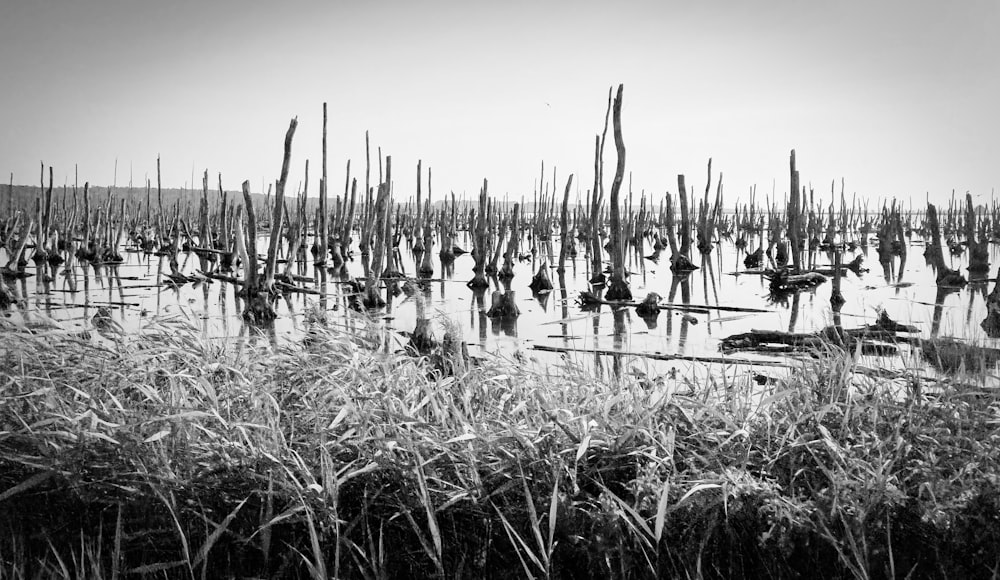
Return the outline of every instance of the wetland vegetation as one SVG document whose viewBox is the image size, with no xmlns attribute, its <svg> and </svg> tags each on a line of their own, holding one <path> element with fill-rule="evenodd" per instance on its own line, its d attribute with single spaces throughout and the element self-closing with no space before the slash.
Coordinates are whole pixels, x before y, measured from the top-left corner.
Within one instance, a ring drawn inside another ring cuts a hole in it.
<svg viewBox="0 0 1000 580">
<path fill-rule="evenodd" d="M 627 170 L 623 88 L 610 92 L 602 130 L 595 137 L 592 184 L 542 168 L 530 198 L 496 195 L 485 178 L 472 199 L 434 192 L 431 169 L 418 162 L 412 195 L 389 154 L 366 158 L 363 184 L 348 168 L 342 192 L 331 195 L 324 152 L 316 197 L 310 195 L 309 163 L 296 194 L 288 184 L 297 120 L 288 125 L 278 179 L 262 194 L 211 186 L 206 170 L 200 191 L 166 192 L 159 183 L 132 188 L 53 187 L 51 167 L 34 189 L 10 185 L 0 204 L 3 266 L 0 375 L 0 578 L 485 578 L 994 577 L 1000 565 L 999 437 L 1000 285 L 988 276 L 1000 239 L 1000 203 L 953 196 L 947 207 L 874 204 L 836 189 L 819 194 L 801 180 L 793 150 L 787 161 L 788 190 L 730 201 L 709 159 L 704 192 L 679 174 L 675 193 L 633 192 Z M 615 155 L 614 176 L 605 176 L 604 154 Z"/>
</svg>

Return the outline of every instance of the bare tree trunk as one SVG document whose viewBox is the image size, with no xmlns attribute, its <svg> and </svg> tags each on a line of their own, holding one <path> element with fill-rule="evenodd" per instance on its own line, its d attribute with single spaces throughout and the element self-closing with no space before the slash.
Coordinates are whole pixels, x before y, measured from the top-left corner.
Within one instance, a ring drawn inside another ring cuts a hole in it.
<svg viewBox="0 0 1000 580">
<path fill-rule="evenodd" d="M 317 237 L 319 238 L 317 255 L 314 259 L 315 266 L 323 266 L 328 258 L 328 167 L 327 130 L 328 120 L 327 103 L 323 102 L 322 152 L 322 160 L 319 205 L 319 218 Z"/>
<path fill-rule="evenodd" d="M 573 174 L 570 174 L 564 192 L 564 196 L 561 210 L 560 229 L 560 250 L 557 273 L 562 275 L 565 271 L 565 262 L 568 251 L 572 241 L 569 233 L 568 216 L 568 209 L 569 195 L 573 179 Z"/>
<path fill-rule="evenodd" d="M 613 133 L 618 159 L 610 197 L 610 231 L 612 271 L 610 283 L 605 298 L 609 300 L 631 300 L 632 294 L 625 280 L 624 259 L 622 244 L 622 236 L 620 212 L 620 191 L 625 169 L 625 158 L 626 152 L 621 129 L 621 110 L 624 86 L 620 84 L 614 101 L 613 112 Z"/>
<path fill-rule="evenodd" d="M 425 277 L 429 277 L 433 275 L 433 266 L 432 257 L 433 243 L 432 210 L 431 197 L 432 193 L 431 184 L 431 169 L 429 166 L 428 171 L 428 193 L 426 202 L 424 223 L 423 226 L 423 251 L 422 262 L 419 268 L 419 274 Z"/>
<path fill-rule="evenodd" d="M 485 178 L 479 197 L 479 213 L 473 213 L 475 228 L 473 240 L 474 248 L 474 277 L 466 285 L 471 288 L 485 288 L 490 285 L 485 277 L 485 269 L 487 262 L 487 246 L 486 235 L 488 218 L 487 211 L 488 194 L 487 189 L 487 181 Z"/>
<path fill-rule="evenodd" d="M 389 219 L 387 208 L 389 201 L 389 183 L 380 183 L 378 189 L 378 193 L 375 205 L 375 229 L 376 237 L 373 249 L 372 265 L 370 269 L 370 273 L 366 280 L 365 293 L 363 300 L 364 307 L 371 309 L 384 306 L 385 302 L 379 294 L 379 283 L 385 245 L 384 239 L 386 228 L 382 227 L 383 221 Z"/>
<path fill-rule="evenodd" d="M 799 177 L 799 173 L 796 167 L 795 152 L 793 149 L 790 154 L 790 186 L 788 212 L 788 216 L 787 220 L 788 224 L 787 232 L 792 256 L 793 269 L 797 272 L 801 271 L 801 256 L 802 246 L 800 230 L 801 209 L 800 204 Z"/>
<path fill-rule="evenodd" d="M 517 257 L 519 237 L 520 237 L 519 226 L 519 217 L 520 205 L 515 202 L 510 223 L 510 236 L 504 256 L 504 264 L 499 274 L 500 279 L 509 280 L 514 277 L 514 273 L 513 269 L 514 261 Z"/>
</svg>

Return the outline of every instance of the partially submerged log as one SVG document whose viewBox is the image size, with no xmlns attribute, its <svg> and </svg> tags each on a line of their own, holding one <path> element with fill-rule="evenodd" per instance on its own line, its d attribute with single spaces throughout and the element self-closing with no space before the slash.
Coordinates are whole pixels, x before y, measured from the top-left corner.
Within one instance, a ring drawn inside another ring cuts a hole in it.
<svg viewBox="0 0 1000 580">
<path fill-rule="evenodd" d="M 815 351 L 837 347 L 846 348 L 852 351 L 856 348 L 859 340 L 862 354 L 878 356 L 895 355 L 899 351 L 893 344 L 876 343 L 856 338 L 849 334 L 842 335 L 831 328 L 815 333 L 798 333 L 778 331 L 753 330 L 749 332 L 728 336 L 721 341 L 719 348 L 720 352 L 748 351 L 770 353 L 804 352 Z M 843 337 L 847 338 L 847 344 L 843 344 Z"/>
<path fill-rule="evenodd" d="M 935 337 L 919 341 L 921 354 L 924 360 L 937 370 L 947 373 L 962 373 L 973 374 L 990 373 L 995 369 L 1000 358 L 1000 349 L 984 347 L 968 343 L 960 339 L 940 337 Z"/>
<path fill-rule="evenodd" d="M 814 288 L 827 281 L 827 277 L 817 272 L 807 272 L 799 274 L 792 274 L 788 268 L 782 268 L 778 270 L 765 272 L 764 275 L 769 281 L 769 286 L 772 293 L 777 294 L 786 294 Z"/>
</svg>

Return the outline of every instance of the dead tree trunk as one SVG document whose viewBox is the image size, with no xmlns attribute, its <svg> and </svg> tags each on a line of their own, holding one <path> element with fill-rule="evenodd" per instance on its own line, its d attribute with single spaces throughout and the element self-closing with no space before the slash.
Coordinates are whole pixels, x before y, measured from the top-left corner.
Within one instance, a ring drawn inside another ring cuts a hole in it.
<svg viewBox="0 0 1000 580">
<path fill-rule="evenodd" d="M 317 242 L 317 254 L 314 258 L 314 266 L 323 266 L 328 258 L 328 182 L 327 163 L 328 159 L 327 140 L 327 128 L 328 120 L 327 103 L 323 102 L 322 150 L 322 159 L 319 202 L 319 217 L 316 234 Z"/>
<path fill-rule="evenodd" d="M 500 259 L 503 254 L 506 232 L 509 224 L 506 215 L 496 218 L 499 220 L 494 248 L 493 255 L 485 270 L 488 275 L 495 275 L 498 273 Z"/>
<path fill-rule="evenodd" d="M 572 185 L 573 178 L 573 174 L 570 174 L 564 192 L 564 196 L 561 210 L 560 225 L 560 250 L 557 273 L 562 275 L 565 271 L 565 263 L 572 241 L 569 230 L 568 217 L 569 217 L 568 208 L 570 189 Z"/>
<path fill-rule="evenodd" d="M 688 209 L 686 184 L 684 175 L 679 174 L 677 178 L 678 184 L 678 194 L 680 202 L 681 218 L 679 248 L 673 240 L 673 224 L 669 234 L 671 241 L 671 248 L 672 252 L 670 270 L 676 273 L 690 272 L 698 268 L 690 261 L 690 249 L 691 245 L 690 232 L 690 218 Z M 674 222 L 671 206 L 670 213 L 670 222 Z"/>
<path fill-rule="evenodd" d="M 969 251 L 969 271 L 970 279 L 985 278 L 989 268 L 989 251 L 988 244 L 985 239 L 985 231 L 980 235 L 975 208 L 974 208 L 971 194 L 966 193 L 966 202 L 965 236 Z"/>
<path fill-rule="evenodd" d="M 499 277 L 504 280 L 509 280 L 514 277 L 513 264 L 517 256 L 519 239 L 520 235 L 519 212 L 520 206 L 515 202 L 510 223 L 510 236 L 504 256 L 504 263 L 502 269 L 500 270 Z"/>
<path fill-rule="evenodd" d="M 621 111 L 623 92 L 623 85 L 620 84 L 613 104 L 613 132 L 617 155 L 617 164 L 610 197 L 610 233 L 612 272 L 610 283 L 605 297 L 609 300 L 631 300 L 632 295 L 625 278 L 624 260 L 620 212 L 620 191 L 625 169 L 626 152 L 621 129 Z"/>
<path fill-rule="evenodd" d="M 487 212 L 488 197 L 487 192 L 487 181 L 485 178 L 480 192 L 478 212 L 474 212 L 472 217 L 475 227 L 473 240 L 474 248 L 474 277 L 466 285 L 471 288 L 487 288 L 489 284 L 485 276 L 485 269 L 487 262 L 487 244 L 486 237 L 488 217 Z"/>
<path fill-rule="evenodd" d="M 595 154 L 594 161 L 595 169 L 594 188 L 591 195 L 590 218 L 589 228 L 591 249 L 591 263 L 592 275 L 590 281 L 591 285 L 603 285 L 605 281 L 602 259 L 602 246 L 600 238 L 600 228 L 599 224 L 600 210 L 603 194 L 603 189 L 600 185 L 600 165 L 601 135 L 596 135 L 595 140 Z"/>
<path fill-rule="evenodd" d="M 433 240 L 433 228 L 431 196 L 432 195 L 431 182 L 431 169 L 429 166 L 428 171 L 428 193 L 426 202 L 425 213 L 423 228 L 423 251 L 422 262 L 419 268 L 419 274 L 425 277 L 429 277 L 433 275 L 433 264 L 432 260 Z"/>
<path fill-rule="evenodd" d="M 368 278 L 366 279 L 365 294 L 363 301 L 364 306 L 369 309 L 377 308 L 385 305 L 385 301 L 381 297 L 379 291 L 380 275 L 384 253 L 388 243 L 384 240 L 386 229 L 383 221 L 391 219 L 388 210 L 388 206 L 390 202 L 390 193 L 388 183 L 380 183 L 378 189 L 378 194 L 374 209 L 375 213 L 374 225 L 376 237 L 373 249 L 372 264 Z"/>
<path fill-rule="evenodd" d="M 251 322 L 264 323 L 271 321 L 277 316 L 272 305 L 276 296 L 274 290 L 274 279 L 278 247 L 280 243 L 283 214 L 283 198 L 286 185 L 291 157 L 292 140 L 297 126 L 297 119 L 293 118 L 286 133 L 281 173 L 277 185 L 268 250 L 263 279 L 260 278 L 257 263 L 257 228 L 248 181 L 244 181 L 243 186 L 244 201 L 249 209 L 248 213 L 247 262 L 245 266 L 245 278 L 244 289 L 246 293 L 246 300 L 243 317 Z"/>
<path fill-rule="evenodd" d="M 928 202 L 927 213 L 928 234 L 929 238 L 926 257 L 936 272 L 936 282 L 939 287 L 963 287 L 967 282 L 960 272 L 951 269 L 946 266 L 940 241 L 940 231 L 936 207 Z"/>
<path fill-rule="evenodd" d="M 787 220 L 788 224 L 787 230 L 794 272 L 801 272 L 801 256 L 802 244 L 800 235 L 800 222 L 801 214 L 799 184 L 799 173 L 796 167 L 795 152 L 793 149 L 790 154 L 790 186 L 788 212 Z"/>
</svg>

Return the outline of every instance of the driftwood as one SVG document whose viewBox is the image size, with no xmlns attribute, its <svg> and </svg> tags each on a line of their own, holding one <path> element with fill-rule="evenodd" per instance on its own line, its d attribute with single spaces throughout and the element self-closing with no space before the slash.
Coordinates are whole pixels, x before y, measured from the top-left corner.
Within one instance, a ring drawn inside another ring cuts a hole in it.
<svg viewBox="0 0 1000 580">
<path fill-rule="evenodd" d="M 662 361 L 682 361 L 715 364 L 728 364 L 790 368 L 794 366 L 790 363 L 781 361 L 767 361 L 728 357 L 695 356 L 634 352 L 605 349 L 593 349 L 562 347 L 543 345 L 533 345 L 531 349 L 544 352 L 594 354 L 612 356 L 624 356 L 639 357 Z"/>
<path fill-rule="evenodd" d="M 763 274 L 769 281 L 770 289 L 773 294 L 784 294 L 796 292 L 803 290 L 814 288 L 827 281 L 827 277 L 820 273 L 816 272 L 807 272 L 799 274 L 792 274 L 787 267 L 776 271 L 768 271 Z"/>
<path fill-rule="evenodd" d="M 825 349 L 833 347 L 844 348 L 852 351 L 860 346 L 862 354 L 881 356 L 897 354 L 896 343 L 912 343 L 920 340 L 908 337 L 900 337 L 899 333 L 915 333 L 919 330 L 912 326 L 901 324 L 889 318 L 886 312 L 882 310 L 875 324 L 853 329 L 832 326 L 813 333 L 795 333 L 778 331 L 758 330 L 733 335 L 723 338 L 718 348 L 723 352 L 747 351 L 762 352 L 805 352 Z"/>
</svg>

